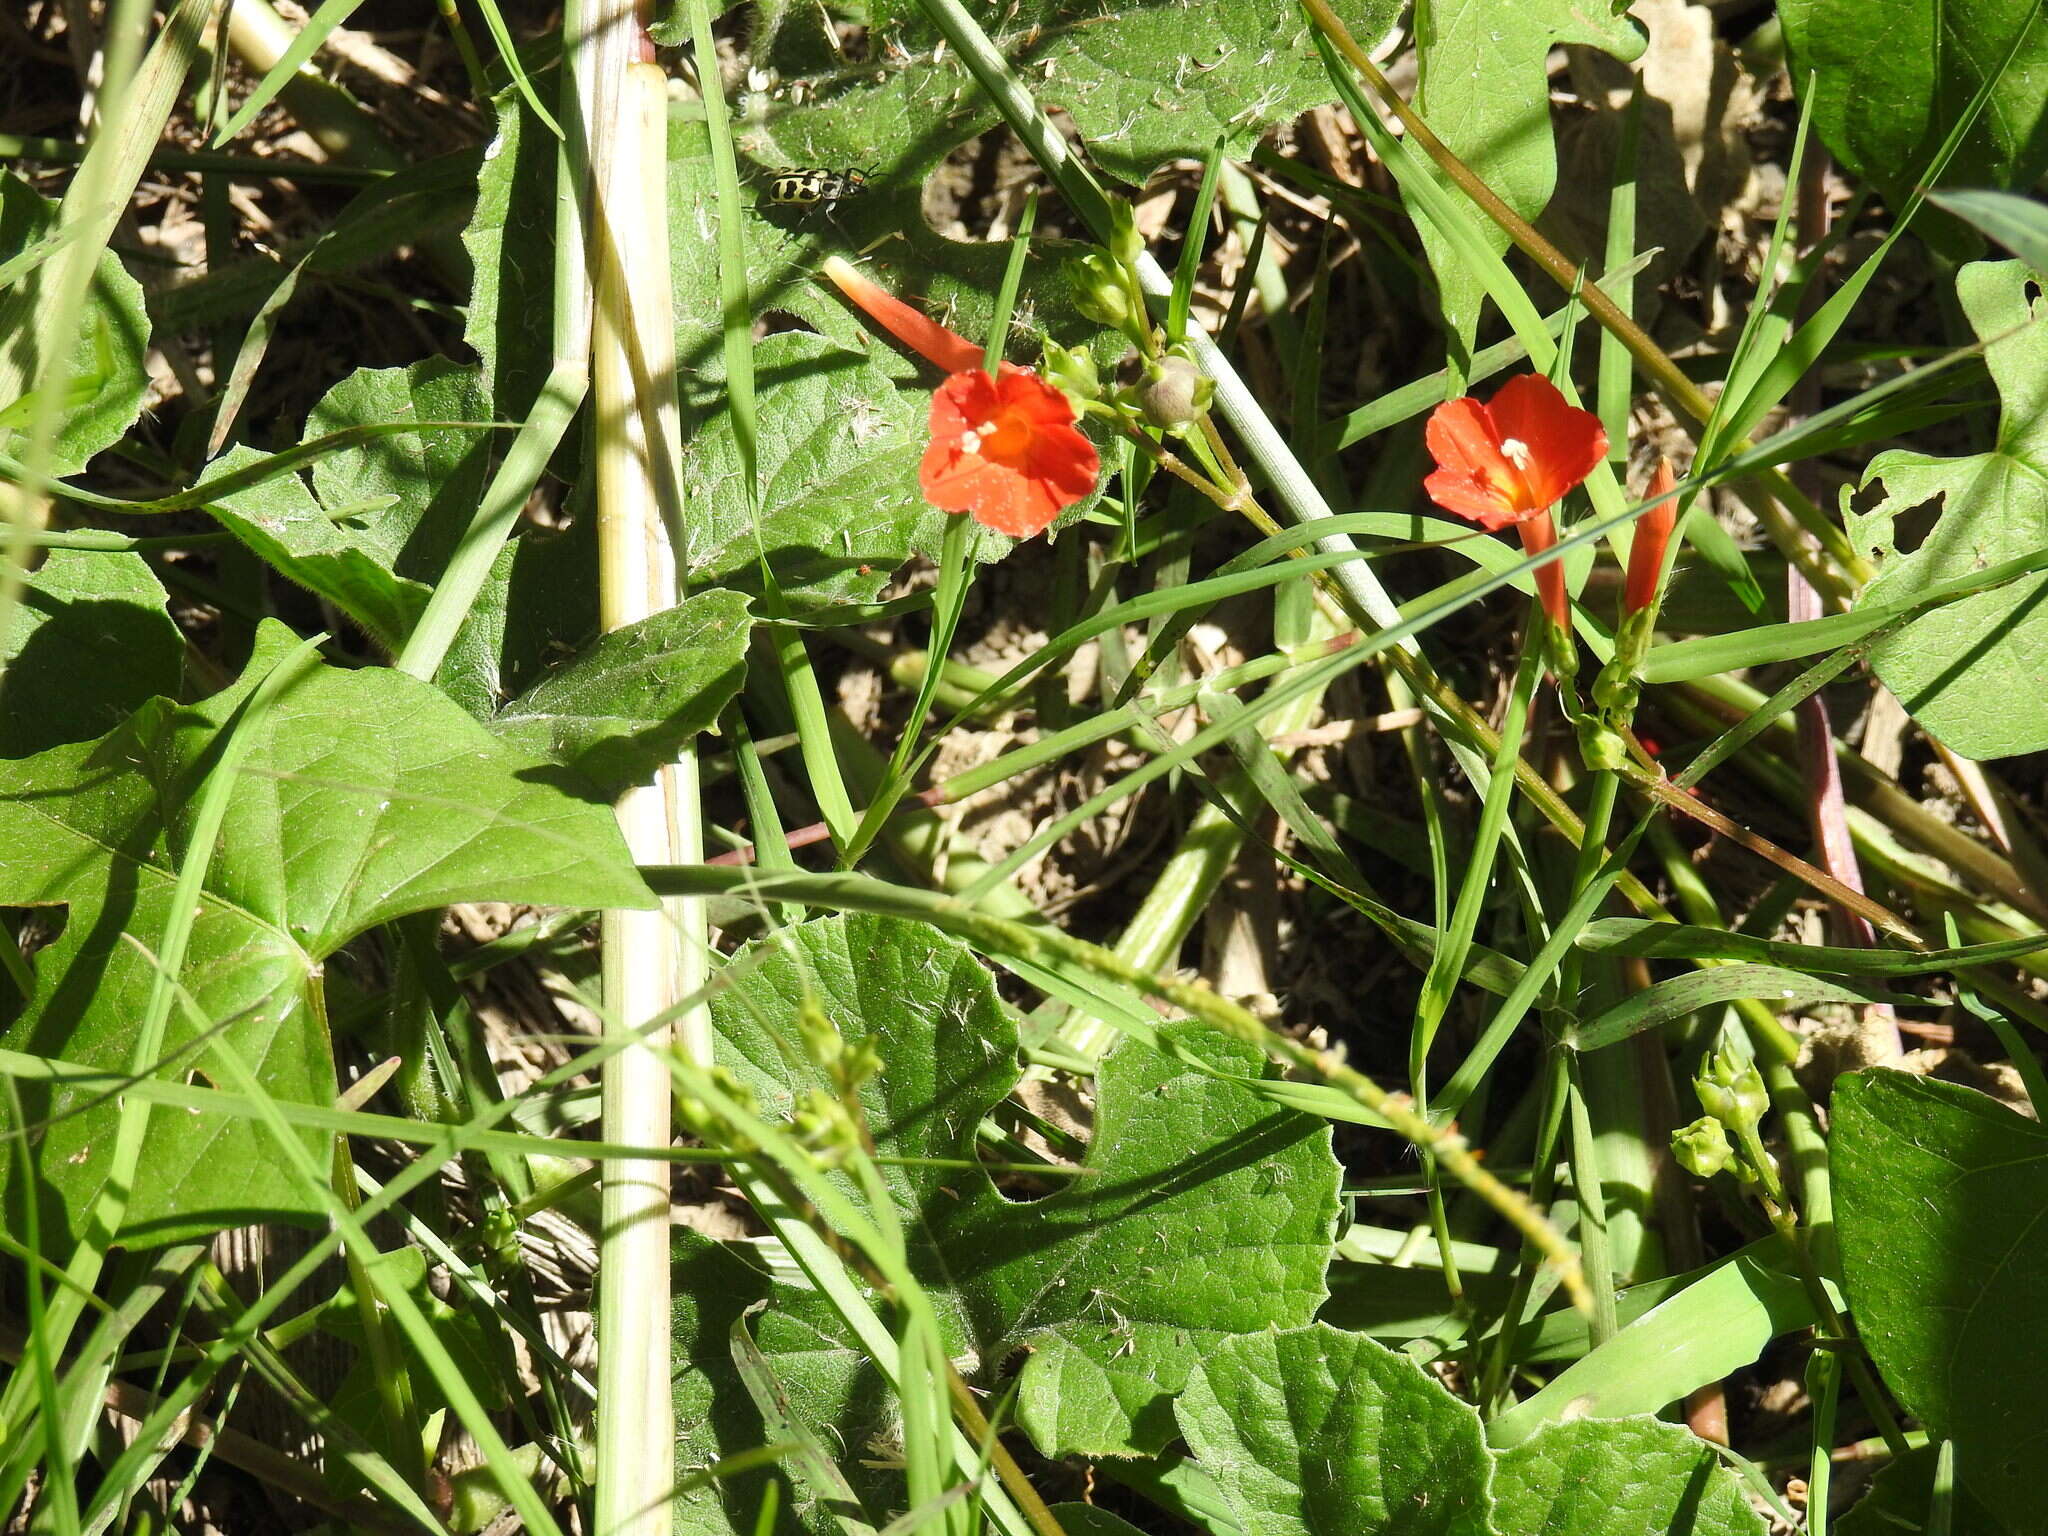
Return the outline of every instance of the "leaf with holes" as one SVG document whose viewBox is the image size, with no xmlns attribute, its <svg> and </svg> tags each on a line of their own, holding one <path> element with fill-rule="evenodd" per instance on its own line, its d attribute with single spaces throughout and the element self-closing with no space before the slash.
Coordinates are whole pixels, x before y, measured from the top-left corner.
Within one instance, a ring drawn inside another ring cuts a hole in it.
<svg viewBox="0 0 2048 1536">
<path fill-rule="evenodd" d="M 1849 536 L 1880 571 L 1858 598 L 1859 607 L 1910 600 L 1929 587 L 2037 550 L 2048 542 L 2048 301 L 2023 262 L 2009 261 L 1966 265 L 1956 277 L 1958 300 L 1985 346 L 1985 361 L 2004 403 L 1995 445 L 1984 453 L 1950 459 L 1899 449 L 1879 455 L 1865 472 L 1864 488 L 1882 487 L 1877 502 L 1859 514 L 1843 499 Z M 2048 748 L 2048 693 L 2039 686 L 2048 658 L 2048 574 L 2036 574 L 1927 613 L 1872 647 L 1873 668 L 1918 722 L 1952 749 L 1970 758 L 1991 759 Z M 1907 514 L 1923 508 L 1939 511 L 1923 541 L 1908 549 L 1899 526 Z"/>
<path fill-rule="evenodd" d="M 458 901 L 486 899 L 586 907 L 651 905 L 608 811 L 551 785 L 551 766 L 498 743 L 435 688 L 385 668 L 320 668 L 299 677 L 258 724 L 210 864 L 181 979 L 202 1017 L 223 1030 L 277 1098 L 330 1104 L 336 1091 L 319 983 L 321 961 L 373 924 Z M 127 1069 L 136 1020 L 143 1016 L 200 790 L 228 723 L 260 677 L 294 642 L 284 627 L 266 621 L 244 680 L 196 707 L 155 699 L 109 735 L 0 765 L 0 905 L 63 909 L 61 934 L 34 957 L 36 991 L 0 1037 L 6 1050 L 114 1071 Z M 159 1110 L 151 1122 L 147 1177 L 137 1184 L 124 1239 L 163 1243 L 243 1221 L 315 1215 L 321 1208 L 281 1165 L 258 1122 Z M 46 1128 L 34 1144 L 35 1184 L 0 1168 L 10 1203 L 36 1190 L 49 1252 L 83 1220 L 105 1175 L 118 1102 L 96 1090 L 20 1083 L 28 1121 Z M 183 1013 L 173 1012 L 167 1069 L 181 1076 L 206 1067 Z M 328 1137 L 308 1132 L 308 1146 L 324 1159 Z M 14 1156 L 14 1140 L 2 1138 L 0 1160 Z"/>
</svg>

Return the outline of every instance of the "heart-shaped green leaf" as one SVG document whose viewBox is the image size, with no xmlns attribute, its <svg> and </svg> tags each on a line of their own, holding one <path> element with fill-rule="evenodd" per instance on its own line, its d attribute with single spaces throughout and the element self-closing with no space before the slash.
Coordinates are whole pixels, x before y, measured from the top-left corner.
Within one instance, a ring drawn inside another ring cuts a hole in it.
<svg viewBox="0 0 2048 1536">
<path fill-rule="evenodd" d="M 319 977 L 321 961 L 372 924 L 461 900 L 490 899 L 591 907 L 651 905 L 608 811 L 554 785 L 558 769 L 499 743 L 436 689 L 387 669 L 314 669 L 297 679 L 264 716 L 239 728 L 255 731 L 212 858 L 180 979 L 202 1017 L 226 1034 L 272 1095 L 300 1102 L 331 1103 L 335 1091 Z M 9 1050 L 115 1071 L 126 1070 L 135 1021 L 143 1016 L 200 785 L 238 705 L 292 641 L 284 627 L 266 622 L 244 681 L 196 707 L 155 700 L 107 736 L 0 765 L 0 904 L 61 909 L 62 933 L 33 957 L 36 992 L 0 1038 Z M 123 1237 L 160 1242 L 266 1216 L 312 1216 L 321 1204 L 282 1170 L 259 1125 L 222 1117 L 159 1113 Z M 118 1105 L 107 1093 L 23 1083 L 25 1114 L 44 1131 L 32 1144 L 46 1243 L 82 1222 L 104 1177 Z M 170 1072 L 205 1071 L 205 1055 L 180 1009 L 166 1040 Z"/>
<path fill-rule="evenodd" d="M 1127 1454 L 1160 1449 L 1174 1435 L 1170 1402 L 1198 1361 L 1232 1336 L 1306 1322 L 1321 1302 L 1337 1209 L 1337 1171 L 1324 1123 L 1269 1104 L 1184 1062 L 1127 1041 L 1101 1063 L 1088 1171 L 1045 1198 L 1020 1204 L 973 1170 L 885 1168 L 912 1244 L 911 1256 L 973 1378 L 995 1380 L 1025 1349 L 1017 1418 L 1048 1453 Z M 1016 1026 L 984 968 L 957 942 L 902 919 L 851 916 L 814 920 L 742 953 L 713 1005 L 721 1056 L 771 1113 L 786 1113 L 796 1094 L 826 1081 L 803 1054 L 795 1024 L 799 1005 L 811 998 L 851 1036 L 872 1031 L 888 1069 L 863 1087 L 863 1106 L 879 1152 L 899 1157 L 973 1158 L 981 1119 L 1018 1083 Z M 796 1395 L 830 1439 L 863 1444 L 878 1423 L 842 1407 L 876 1403 L 838 1325 L 814 1293 L 776 1287 L 755 1334 L 777 1373 L 824 1372 Z M 694 1366 L 678 1396 L 681 1462 L 701 1462 L 760 1442 L 761 1422 L 732 1380 L 722 1335 L 732 1318 L 707 1316 L 708 1298 L 678 1299 L 678 1346 Z M 1248 1049 L 1189 1031 L 1181 1044 L 1216 1070 L 1257 1075 L 1262 1064 Z M 727 1492 L 741 1527 L 753 1517 L 744 1483 Z M 758 1283 L 742 1290 L 737 1306 L 771 1292 Z"/>
<path fill-rule="evenodd" d="M 645 620 L 601 637 L 591 648 L 546 677 L 498 713 L 491 726 L 500 739 L 520 749 L 546 755 L 573 766 L 609 800 L 632 784 L 645 782 L 687 742 L 710 727 L 742 683 L 749 630 L 746 599 L 736 592 L 704 592 Z"/>
<path fill-rule="evenodd" d="M 1781 14 L 1794 84 L 1811 98 L 1815 130 L 1843 164 L 1901 199 L 1928 165 L 1962 110 L 2018 41 L 2022 44 L 1944 179 L 1950 185 L 2024 188 L 2048 168 L 2048 29 L 2040 26 L 2038 0 L 1976 0 L 1970 5 L 1945 4 L 1943 0 L 1783 0 Z"/>
<path fill-rule="evenodd" d="M 1680 1426 L 1644 1417 L 1618 1420 L 1579 1419 L 1554 1424 L 1498 1456 L 1494 1486 L 1494 1529 L 1505 1536 L 1764 1536 L 1767 1527 L 1712 1447 Z"/>
<path fill-rule="evenodd" d="M 1476 1411 L 1456 1399 L 1410 1358 L 1364 1337 L 1320 1326 L 1229 1340 L 1204 1356 L 1175 1412 L 1198 1462 L 1220 1486 L 1246 1536 L 1487 1536 L 1489 1457 Z"/>
<path fill-rule="evenodd" d="M 1834 1093 L 1832 1150 L 1844 1278 L 1859 1332 L 1888 1385 L 1933 1434 L 1954 1439 L 1959 1482 L 2017 1531 L 2042 1529 L 2038 1469 L 2048 1405 L 2048 1129 L 1970 1089 L 1888 1070 L 1871 1070 L 1842 1079 Z"/>
<path fill-rule="evenodd" d="M 1643 35 L 1614 0 L 1528 0 L 1508 11 L 1495 0 L 1427 0 L 1416 10 L 1419 73 L 1414 105 L 1436 134 L 1512 208 L 1526 219 L 1535 219 L 1549 202 L 1556 182 L 1556 144 L 1551 122 L 1547 58 L 1559 44 L 1589 44 L 1629 63 L 1643 51 Z M 1430 219 L 1415 220 L 1437 278 L 1445 318 L 1468 345 L 1476 331 L 1485 287 Z M 1492 248 L 1505 252 L 1509 238 L 1468 204 Z"/>
</svg>

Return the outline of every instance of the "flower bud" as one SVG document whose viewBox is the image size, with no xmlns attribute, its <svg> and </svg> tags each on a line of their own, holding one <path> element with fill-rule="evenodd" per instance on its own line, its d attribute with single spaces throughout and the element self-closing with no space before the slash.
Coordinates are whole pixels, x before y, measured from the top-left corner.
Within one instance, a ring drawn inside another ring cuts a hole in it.
<svg viewBox="0 0 2048 1536">
<path fill-rule="evenodd" d="M 1677 500 L 1668 498 L 1639 517 L 1633 530 L 1624 599 L 1624 611 L 1631 615 L 1649 610 L 1655 603 L 1667 547 L 1676 522 Z M 1645 500 L 1671 496 L 1677 482 L 1669 462 L 1661 457 L 1645 491 Z"/>
<path fill-rule="evenodd" d="M 1048 337 L 1044 344 L 1041 372 L 1045 379 L 1067 396 L 1078 419 L 1086 406 L 1098 400 L 1101 393 L 1100 379 L 1094 357 L 1086 348 L 1068 349 Z"/>
<path fill-rule="evenodd" d="M 1595 714 L 1580 715 L 1576 723 L 1581 758 L 1588 769 L 1594 771 L 1620 771 L 1629 763 L 1626 745 L 1621 736 Z"/>
<path fill-rule="evenodd" d="M 1766 1088 L 1754 1063 L 1738 1058 L 1725 1044 L 1713 1057 L 1703 1060 L 1694 1080 L 1695 1091 L 1703 1109 L 1711 1116 L 1740 1135 L 1752 1135 L 1768 1108 L 1769 1100 Z"/>
<path fill-rule="evenodd" d="M 1144 250 L 1144 242 L 1136 226 L 1134 213 L 1129 204 L 1120 198 L 1111 198 L 1109 204 L 1112 227 L 1108 245 L 1109 251 L 1114 260 L 1127 269 L 1134 271 Z"/>
<path fill-rule="evenodd" d="M 1067 263 L 1066 274 L 1072 289 L 1076 309 L 1087 319 L 1129 334 L 1134 320 L 1127 286 L 1117 265 L 1107 253 L 1097 250 L 1072 259 Z"/>
<path fill-rule="evenodd" d="M 1191 359 L 1171 353 L 1162 358 L 1146 362 L 1144 375 L 1137 392 L 1138 402 L 1147 420 L 1163 430 L 1178 432 L 1198 420 L 1208 409 L 1214 393 L 1214 382 L 1203 374 Z"/>
<path fill-rule="evenodd" d="M 1707 1179 L 1736 1167 L 1735 1153 L 1719 1120 L 1706 1116 L 1672 1133 L 1672 1151 L 1681 1166 L 1696 1177 Z"/>
</svg>

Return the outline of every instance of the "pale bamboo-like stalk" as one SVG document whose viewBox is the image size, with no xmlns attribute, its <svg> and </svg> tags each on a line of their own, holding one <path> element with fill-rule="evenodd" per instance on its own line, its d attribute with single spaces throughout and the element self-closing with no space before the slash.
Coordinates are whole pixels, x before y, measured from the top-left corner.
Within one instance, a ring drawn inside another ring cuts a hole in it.
<svg viewBox="0 0 2048 1536">
<path fill-rule="evenodd" d="M 678 585 L 669 531 L 675 493 L 674 370 L 664 198 L 648 193 L 665 185 L 666 79 L 654 65 L 635 62 L 624 67 L 610 123 L 592 114 L 597 290 L 590 355 L 596 411 L 600 618 L 607 631 L 633 623 L 674 603 Z M 603 1536 L 668 1536 L 673 1459 L 669 1326 L 669 1164 L 658 1159 L 609 1161 L 603 1187 L 598 1313 L 599 1333 L 595 1528 Z M 673 910 L 606 912 L 603 972 L 608 1031 L 637 1033 L 674 1004 L 686 972 Z M 603 1081 L 604 1136 L 614 1142 L 665 1149 L 672 1137 L 668 1030 L 652 1029 L 606 1064 Z M 694 762 L 688 758 L 618 800 L 619 825 L 637 862 L 699 860 Z M 702 933 L 684 940 L 702 966 Z"/>
</svg>

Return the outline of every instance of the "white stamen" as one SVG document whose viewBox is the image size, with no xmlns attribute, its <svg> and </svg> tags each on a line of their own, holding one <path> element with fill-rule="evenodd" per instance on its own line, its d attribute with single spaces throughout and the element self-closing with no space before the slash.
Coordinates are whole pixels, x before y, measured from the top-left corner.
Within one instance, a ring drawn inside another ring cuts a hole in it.
<svg viewBox="0 0 2048 1536">
<path fill-rule="evenodd" d="M 1527 445 L 1518 439 L 1509 438 L 1502 441 L 1501 448 L 1503 455 L 1519 470 L 1526 470 L 1529 466 L 1532 455 Z"/>
<path fill-rule="evenodd" d="M 993 428 L 970 428 L 962 434 L 959 445 L 961 452 L 969 454 L 978 453 L 985 437 Z"/>
</svg>

